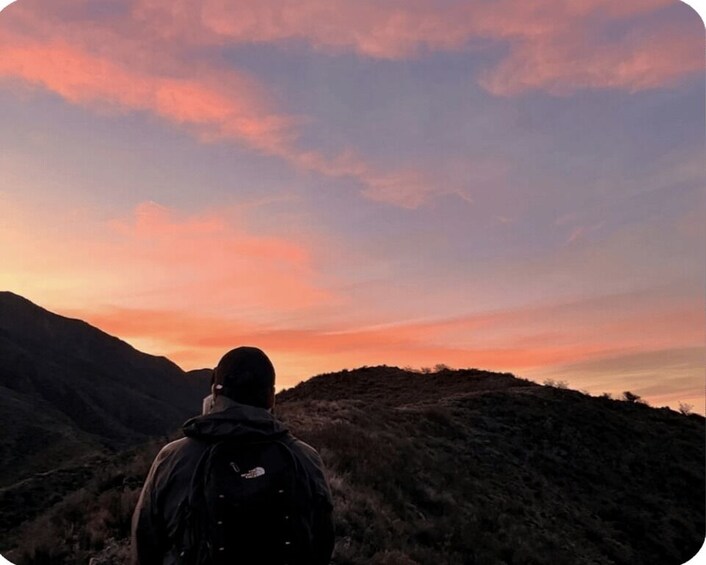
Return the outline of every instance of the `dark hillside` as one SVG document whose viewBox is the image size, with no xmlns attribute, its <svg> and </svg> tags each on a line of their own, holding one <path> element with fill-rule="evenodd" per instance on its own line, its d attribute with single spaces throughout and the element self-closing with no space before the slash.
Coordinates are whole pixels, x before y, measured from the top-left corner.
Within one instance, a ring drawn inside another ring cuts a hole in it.
<svg viewBox="0 0 706 565">
<path fill-rule="evenodd" d="M 339 511 L 338 563 L 567 563 L 681 564 L 696 553 L 704 539 L 704 420 L 699 416 L 687 417 L 667 409 L 656 409 L 640 404 L 589 397 L 575 391 L 539 386 L 507 376 L 467 370 L 426 375 L 409 374 L 393 368 L 370 369 L 314 379 L 284 394 L 280 414 L 308 441 L 320 449 L 328 465 Z"/>
<path fill-rule="evenodd" d="M 678 565 L 690 559 L 704 540 L 704 419 L 634 403 L 590 397 L 575 391 L 539 386 L 508 375 L 471 370 L 418 374 L 391 367 L 372 367 L 317 377 L 278 395 L 277 412 L 295 434 L 318 448 L 327 466 L 335 503 L 337 540 L 334 564 L 455 564 Z M 90 555 L 94 565 L 126 563 L 129 516 L 157 445 L 153 445 L 101 467 L 101 472 L 83 488 L 66 497 L 38 519 L 7 537 L 19 546 L 11 553 L 19 563 L 87 563 Z"/>
<path fill-rule="evenodd" d="M 151 436 L 169 433 L 187 417 L 200 411 L 200 397 L 206 394 L 207 384 L 198 374 L 187 374 L 166 358 L 154 357 L 138 351 L 126 343 L 81 321 L 58 316 L 12 293 L 0 291 L 0 423 L 4 432 L 0 441 L 0 487 L 31 473 L 50 470 L 81 455 L 92 453 L 100 447 L 116 448 L 142 441 Z"/>
<path fill-rule="evenodd" d="M 534 383 L 516 378 L 508 373 L 495 373 L 476 369 L 444 370 L 437 372 L 423 373 L 387 366 L 376 366 L 316 376 L 292 388 L 280 392 L 277 396 L 279 402 L 289 402 L 299 400 L 338 400 L 353 399 L 374 404 L 398 406 L 411 403 L 434 402 L 460 394 L 467 394 L 477 391 L 487 392 L 517 387 L 539 386 Z"/>
</svg>

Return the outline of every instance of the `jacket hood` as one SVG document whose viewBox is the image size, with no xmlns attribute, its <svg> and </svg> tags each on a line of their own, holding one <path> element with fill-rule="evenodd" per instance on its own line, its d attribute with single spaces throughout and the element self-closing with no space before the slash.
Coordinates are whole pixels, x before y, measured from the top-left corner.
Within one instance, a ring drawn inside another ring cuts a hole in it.
<svg viewBox="0 0 706 565">
<path fill-rule="evenodd" d="M 224 410 L 192 418 L 184 424 L 183 431 L 186 436 L 196 439 L 208 441 L 217 441 L 225 439 L 238 439 L 245 442 L 272 439 L 284 436 L 288 433 L 287 429 L 266 409 L 234 403 L 230 407 Z"/>
</svg>

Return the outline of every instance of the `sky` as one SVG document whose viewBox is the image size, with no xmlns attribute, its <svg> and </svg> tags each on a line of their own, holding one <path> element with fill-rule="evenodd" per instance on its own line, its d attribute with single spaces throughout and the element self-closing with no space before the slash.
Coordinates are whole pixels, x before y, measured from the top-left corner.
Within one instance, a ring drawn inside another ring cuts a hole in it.
<svg viewBox="0 0 706 565">
<path fill-rule="evenodd" d="M 592 394 L 634 392 L 656 407 L 689 404 L 704 413 L 705 265 L 704 146 L 704 25 L 693 9 L 675 0 L 263 0 L 19 0 L 0 12 L 0 286 L 55 312 L 85 320 L 146 352 L 167 356 L 185 369 L 213 367 L 224 352 L 238 345 L 260 346 L 274 361 L 280 389 L 320 373 L 378 363 L 418 368 L 442 364 L 509 372 L 540 382 L 551 378 Z"/>
</svg>

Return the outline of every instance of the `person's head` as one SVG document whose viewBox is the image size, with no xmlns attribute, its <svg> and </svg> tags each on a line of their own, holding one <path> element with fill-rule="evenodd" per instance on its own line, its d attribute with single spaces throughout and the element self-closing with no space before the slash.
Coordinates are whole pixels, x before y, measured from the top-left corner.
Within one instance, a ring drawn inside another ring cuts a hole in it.
<svg viewBox="0 0 706 565">
<path fill-rule="evenodd" d="M 214 371 L 212 391 L 213 396 L 223 395 L 239 403 L 269 409 L 274 407 L 274 398 L 275 371 L 271 362 L 264 352 L 255 347 L 243 346 L 231 350 L 223 356 Z"/>
</svg>

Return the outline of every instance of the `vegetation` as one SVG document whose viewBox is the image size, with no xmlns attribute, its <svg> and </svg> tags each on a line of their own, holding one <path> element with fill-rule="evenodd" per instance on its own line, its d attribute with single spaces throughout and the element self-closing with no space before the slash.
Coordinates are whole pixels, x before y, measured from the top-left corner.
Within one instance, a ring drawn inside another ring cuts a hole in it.
<svg viewBox="0 0 706 565">
<path fill-rule="evenodd" d="M 557 386 L 541 386 L 509 375 L 474 370 L 439 370 L 423 373 L 382 366 L 319 376 L 278 395 L 277 413 L 297 436 L 318 448 L 326 464 L 335 503 L 337 539 L 334 564 L 558 564 L 682 564 L 696 552 L 704 538 L 704 418 L 633 402 L 591 397 Z M 161 442 L 155 443 L 94 463 L 92 476 L 82 487 L 47 503 L 47 509 L 5 534 L 3 543 L 15 546 L 9 557 L 19 564 L 88 564 L 127 563 L 130 515 L 147 469 Z"/>
<path fill-rule="evenodd" d="M 638 395 L 629 391 L 625 391 L 624 393 L 623 391 L 623 398 L 625 401 L 633 403 L 642 402 L 642 398 Z"/>
<path fill-rule="evenodd" d="M 679 412 L 684 415 L 687 416 L 691 414 L 693 409 L 693 405 L 692 404 L 680 402 L 679 405 Z"/>
<path fill-rule="evenodd" d="M 543 385 L 562 389 L 566 389 L 568 388 L 568 384 L 566 381 L 562 380 L 557 381 L 553 379 L 547 379 L 543 381 Z"/>
</svg>

